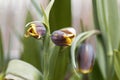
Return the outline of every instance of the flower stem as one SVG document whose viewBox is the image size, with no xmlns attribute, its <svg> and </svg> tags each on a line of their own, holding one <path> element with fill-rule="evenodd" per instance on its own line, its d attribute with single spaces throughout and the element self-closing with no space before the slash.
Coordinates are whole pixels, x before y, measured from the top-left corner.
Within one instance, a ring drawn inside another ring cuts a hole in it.
<svg viewBox="0 0 120 80">
<path fill-rule="evenodd" d="M 44 40 L 43 51 L 43 73 L 44 77 L 43 75 L 44 79 L 44 80 L 48 80 L 49 70 L 49 52 L 48 54 L 49 50 L 50 46 L 49 48 L 50 38 L 49 36 L 50 32 L 49 23 L 47 19 L 46 24 L 47 33 Z"/>
</svg>

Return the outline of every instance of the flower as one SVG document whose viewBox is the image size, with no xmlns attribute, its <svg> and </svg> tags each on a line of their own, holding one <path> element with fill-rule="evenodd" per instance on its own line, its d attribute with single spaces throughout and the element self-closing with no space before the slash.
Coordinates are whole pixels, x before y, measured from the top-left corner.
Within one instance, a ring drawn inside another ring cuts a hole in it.
<svg viewBox="0 0 120 80">
<path fill-rule="evenodd" d="M 76 32 L 74 28 L 62 28 L 64 29 L 57 30 L 53 32 L 51 38 L 54 43 L 59 46 L 69 46 L 73 43 L 72 42 L 76 35 Z"/>
<path fill-rule="evenodd" d="M 46 34 L 46 29 L 44 24 L 40 22 L 34 22 L 36 21 L 32 22 L 31 22 L 26 25 L 27 28 L 28 26 L 26 33 L 25 32 L 25 37 L 30 37 L 31 36 L 37 39 L 38 39 L 42 37 Z"/>
<path fill-rule="evenodd" d="M 82 73 L 87 74 L 85 73 L 90 73 L 92 71 L 94 63 L 95 58 L 94 55 L 95 55 L 94 52 L 92 45 L 87 43 L 85 43 L 81 45 L 78 50 L 77 57 L 77 63 L 78 69 L 77 70 Z"/>
</svg>

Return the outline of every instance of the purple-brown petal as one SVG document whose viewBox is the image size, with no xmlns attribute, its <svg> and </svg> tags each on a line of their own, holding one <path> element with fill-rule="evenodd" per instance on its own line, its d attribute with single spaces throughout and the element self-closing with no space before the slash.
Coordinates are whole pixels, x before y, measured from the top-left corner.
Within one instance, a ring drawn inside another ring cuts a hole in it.
<svg viewBox="0 0 120 80">
<path fill-rule="evenodd" d="M 89 43 L 85 43 L 81 45 L 78 50 L 77 57 L 77 61 L 78 69 L 77 70 L 82 73 L 87 74 L 85 73 L 90 73 L 92 71 L 94 63 L 95 58 L 94 54 L 95 56 L 94 51 L 92 45 L 88 44 Z"/>
<path fill-rule="evenodd" d="M 65 28 L 63 29 L 57 30 L 53 32 L 51 38 L 54 43 L 59 46 L 70 46 L 73 40 L 76 35 L 75 33 L 74 35 L 75 31 L 73 28 Z M 73 31 L 73 32 L 72 33 L 72 31 Z"/>
</svg>

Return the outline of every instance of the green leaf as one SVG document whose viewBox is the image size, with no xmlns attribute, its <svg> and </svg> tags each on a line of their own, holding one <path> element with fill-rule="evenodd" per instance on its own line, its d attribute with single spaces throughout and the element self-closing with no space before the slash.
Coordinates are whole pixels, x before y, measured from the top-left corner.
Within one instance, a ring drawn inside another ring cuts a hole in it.
<svg viewBox="0 0 120 80">
<path fill-rule="evenodd" d="M 3 48 L 2 35 L 1 28 L 0 30 L 0 73 L 2 71 L 4 63 L 4 55 Z"/>
<path fill-rule="evenodd" d="M 120 75 L 119 77 L 120 71 L 120 62 L 119 64 L 120 58 L 120 43 L 119 45 L 119 49 L 116 51 L 114 51 L 114 66 L 116 74 L 119 79 L 120 80 Z"/>
<path fill-rule="evenodd" d="M 11 60 L 8 65 L 6 72 L 6 74 L 5 78 L 8 78 L 8 80 L 11 75 L 13 80 L 14 77 L 16 77 L 27 80 L 42 80 L 43 77 L 42 76 L 41 72 L 40 72 L 33 66 L 28 63 L 24 62 L 20 60 Z"/>
<path fill-rule="evenodd" d="M 50 72 L 49 70 L 50 74 L 49 75 L 49 80 L 64 80 L 67 69 L 69 63 L 69 59 L 70 59 L 69 55 L 70 51 L 69 53 L 69 47 L 62 47 L 56 46 L 54 49 L 53 53 L 50 59 L 50 63 L 49 66 L 50 64 L 49 68 Z"/>
<path fill-rule="evenodd" d="M 106 47 L 105 42 L 103 36 L 99 36 L 97 38 L 97 44 L 96 42 L 97 46 L 96 44 L 97 49 L 96 47 L 97 51 L 96 49 L 97 60 L 101 71 L 104 78 L 105 80 L 106 76 L 106 71 L 105 73 L 106 69 L 105 71 L 106 67 L 106 63 L 105 65 L 106 62 L 105 57 L 106 49 L 105 45 Z M 104 27 L 100 26 L 99 19 L 98 19 L 100 15 L 99 14 L 97 6 L 98 6 L 96 2 L 98 2 L 96 0 L 92 0 L 93 4 L 93 8 L 94 18 L 94 22 L 96 29 L 98 29 L 102 31 L 101 34 L 103 35 L 104 33 L 104 29 L 105 31 Z M 100 8 L 99 11 L 101 10 Z M 102 34 L 102 32 L 103 32 L 103 33 Z"/>
<path fill-rule="evenodd" d="M 49 21 L 49 16 L 50 12 L 55 0 L 51 0 L 48 5 L 45 11 L 46 15 Z"/>
<path fill-rule="evenodd" d="M 21 59 L 27 62 L 28 62 L 33 65 L 40 70 L 41 70 L 41 65 L 40 67 L 41 63 L 41 57 L 42 51 L 41 53 L 42 47 L 42 42 L 34 39 L 35 38 L 26 38 L 28 39 L 24 38 L 24 43 L 23 41 L 24 46 L 24 50 L 22 54 Z"/>
<path fill-rule="evenodd" d="M 0 73 L 0 80 L 4 80 L 4 73 Z"/>
<path fill-rule="evenodd" d="M 102 75 L 102 76 L 105 80 L 107 76 L 106 73 L 106 62 L 104 61 L 106 61 L 105 57 L 105 53 L 103 47 L 103 46 L 100 41 L 101 40 L 97 40 L 97 41 L 96 45 L 97 43 L 96 47 L 97 51 L 96 49 L 96 56 L 99 67 L 101 71 Z"/>
<path fill-rule="evenodd" d="M 81 78 L 78 78 L 74 73 L 72 76 L 71 75 L 69 80 L 82 80 L 82 75 Z"/>
<path fill-rule="evenodd" d="M 118 48 L 119 44 L 120 36 L 119 37 L 120 31 L 120 26 L 119 28 L 120 23 L 119 25 L 120 20 L 119 19 L 120 17 L 118 11 L 118 0 L 106 0 L 107 9 L 108 17 L 108 28 L 110 29 L 110 33 L 112 45 L 113 49 Z M 111 7 L 111 5 L 112 5 L 112 6 Z"/>
<path fill-rule="evenodd" d="M 119 80 L 118 75 L 117 77 L 116 73 L 114 73 L 112 80 Z"/>
<path fill-rule="evenodd" d="M 92 73 L 89 74 L 89 76 L 90 80 L 107 80 L 105 79 L 104 79 L 100 69 L 98 64 L 96 60 L 95 63 L 95 65 L 94 65 Z"/>
<path fill-rule="evenodd" d="M 119 77 L 120 71 L 120 63 L 119 65 L 120 57 L 120 51 L 119 53 L 115 53 L 114 56 L 114 65 L 116 74 L 119 79 L 120 80 L 120 75 Z"/>
<path fill-rule="evenodd" d="M 71 26 L 71 0 L 55 0 L 55 1 L 50 13 L 50 18 L 49 22 L 50 20 L 50 25 L 51 27 L 50 28 L 52 32 L 55 30 L 61 29 L 62 28 Z"/>
<path fill-rule="evenodd" d="M 113 49 L 117 47 L 118 47 L 118 43 L 119 37 L 114 35 L 118 35 L 119 31 L 119 25 L 118 21 L 119 21 L 118 11 L 117 4 L 117 0 L 93 0 L 93 6 L 94 16 L 95 26 L 98 26 L 95 28 L 100 29 L 102 38 L 101 44 L 102 44 L 104 49 L 103 49 L 106 55 L 105 58 L 106 56 L 106 65 L 107 69 L 106 67 L 107 71 L 106 69 L 107 73 L 106 71 L 107 75 L 107 79 L 111 80 L 112 74 L 114 70 L 113 69 Z"/>
</svg>

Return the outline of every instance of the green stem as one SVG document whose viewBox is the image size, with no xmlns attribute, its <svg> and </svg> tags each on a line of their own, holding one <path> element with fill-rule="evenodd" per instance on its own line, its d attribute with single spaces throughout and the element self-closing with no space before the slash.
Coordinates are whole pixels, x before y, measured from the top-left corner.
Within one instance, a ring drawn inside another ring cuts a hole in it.
<svg viewBox="0 0 120 80">
<path fill-rule="evenodd" d="M 49 55 L 48 51 L 49 53 L 48 49 L 49 51 L 49 36 L 46 36 L 45 40 L 44 49 L 44 54 L 43 52 L 44 61 L 43 59 L 44 63 L 43 62 L 44 66 L 44 80 L 48 80 L 49 68 L 48 69 L 49 64 L 48 66 L 49 60 L 48 62 Z"/>
<path fill-rule="evenodd" d="M 107 53 L 107 80 L 111 80 L 112 78 L 111 79 L 113 72 L 113 54 L 112 45 L 109 33 L 107 36 L 108 36 L 108 41 L 107 39 L 108 43 L 108 44 L 107 48 L 108 46 Z"/>
<path fill-rule="evenodd" d="M 50 49 L 49 50 L 50 46 L 49 48 L 50 39 L 50 35 L 49 37 L 50 33 L 49 23 L 46 17 L 45 21 L 46 25 L 47 33 L 45 37 L 44 45 L 42 46 L 44 46 L 43 51 L 43 64 L 44 66 L 43 67 L 44 71 L 43 72 L 44 76 L 44 80 L 48 80 L 49 72 L 49 53 L 47 53 L 51 51 L 49 51 Z"/>
</svg>

